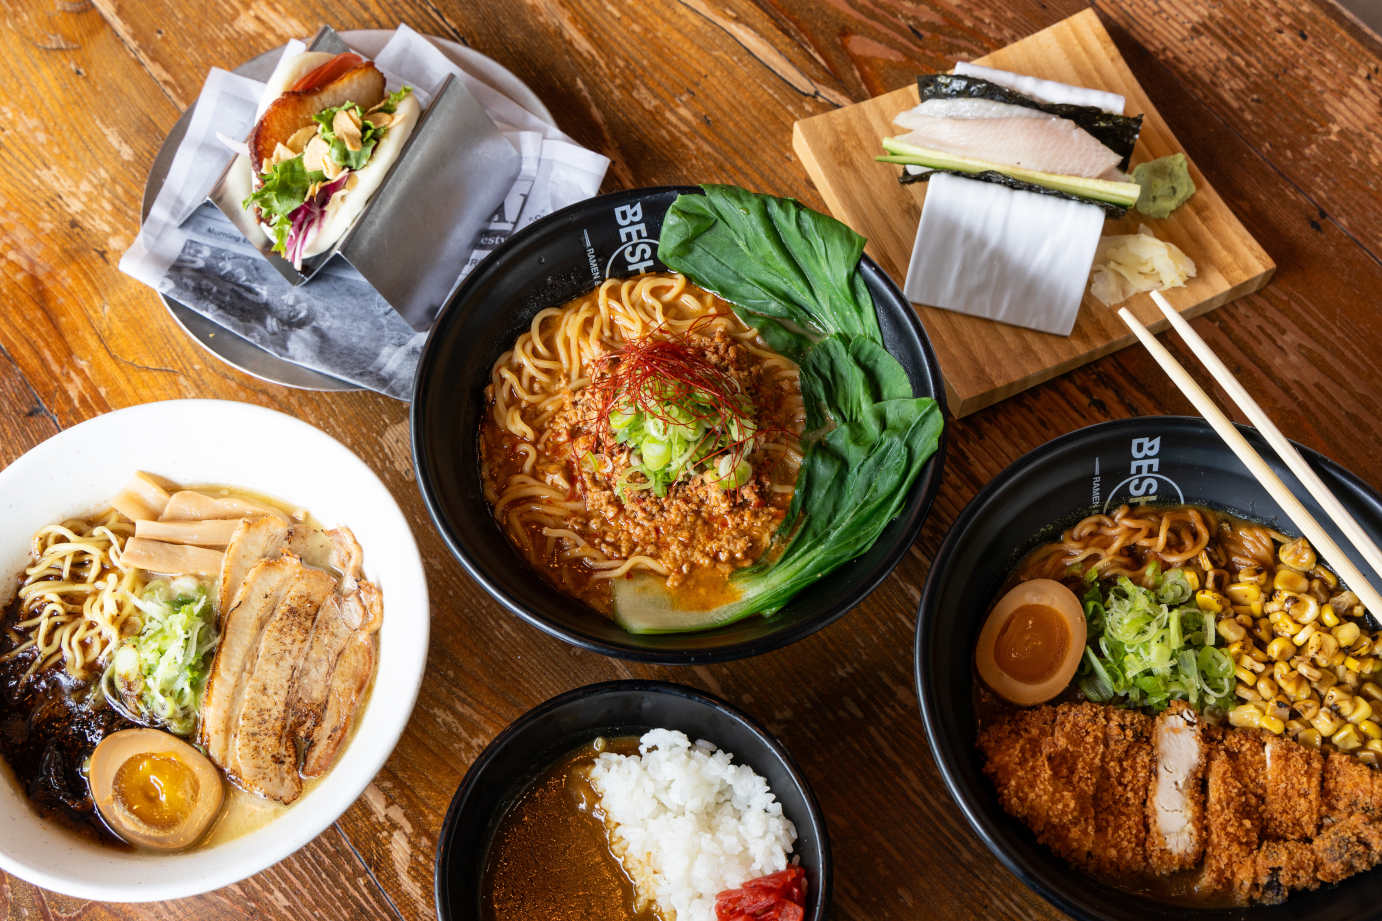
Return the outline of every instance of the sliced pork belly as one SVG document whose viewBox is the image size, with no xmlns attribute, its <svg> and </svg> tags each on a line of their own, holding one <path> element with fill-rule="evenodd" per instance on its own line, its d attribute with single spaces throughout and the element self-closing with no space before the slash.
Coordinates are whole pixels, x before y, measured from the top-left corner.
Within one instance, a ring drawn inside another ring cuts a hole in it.
<svg viewBox="0 0 1382 921">
<path fill-rule="evenodd" d="M 240 587 L 253 567 L 263 560 L 277 555 L 288 533 L 289 527 L 285 520 L 270 516 L 244 519 L 228 542 L 220 572 L 218 597 L 220 617 L 224 618 L 231 609 Z"/>
<path fill-rule="evenodd" d="M 247 790 L 284 803 L 293 801 L 301 792 L 296 743 L 288 728 L 288 715 L 293 681 L 319 610 L 335 590 L 338 581 L 325 571 L 298 566 L 290 585 L 263 628 L 254 665 L 244 683 L 243 702 L 234 726 L 234 740 L 227 769 Z"/>
<path fill-rule="evenodd" d="M 1264 750 L 1265 786 L 1263 817 L 1265 837 L 1275 839 L 1298 840 L 1312 838 L 1318 829 L 1321 810 L 1321 796 L 1324 759 L 1320 752 L 1275 736 L 1266 738 Z"/>
<path fill-rule="evenodd" d="M 904 143 L 965 157 L 1034 170 L 1093 178 L 1107 178 L 1117 170 L 1122 158 L 1074 122 L 1030 108 L 980 99 L 932 99 L 898 115 L 894 122 L 909 131 L 896 139 Z"/>
<path fill-rule="evenodd" d="M 303 755 L 302 776 L 308 778 L 319 777 L 326 773 L 334 763 L 349 733 L 357 707 L 368 686 L 374 671 L 376 658 L 375 639 L 372 634 L 358 632 L 353 635 L 338 659 L 332 674 L 321 719 L 309 738 Z"/>
<path fill-rule="evenodd" d="M 211 759 L 223 768 L 229 766 L 235 724 L 243 701 L 245 684 L 254 667 L 264 626 L 277 608 L 283 596 L 289 591 L 303 568 L 295 558 L 261 560 L 250 570 L 221 616 L 221 636 L 203 695 L 198 739 Z"/>
<path fill-rule="evenodd" d="M 1155 873 L 1164 874 L 1196 866 L 1204 846 L 1203 822 L 1204 778 L 1206 758 L 1202 727 L 1195 710 L 1177 703 L 1157 717 L 1152 728 L 1155 763 L 1153 783 L 1147 802 L 1148 816 L 1147 855 L 1149 864 Z"/>
<path fill-rule="evenodd" d="M 1104 748 L 1104 768 L 1095 789 L 1094 808 L 1095 833 L 1092 854 L 1095 867 L 1111 875 L 1140 871 L 1145 868 L 1148 818 L 1147 800 L 1154 776 L 1154 762 L 1151 738 L 1152 720 L 1139 712 L 1110 708 Z"/>
</svg>

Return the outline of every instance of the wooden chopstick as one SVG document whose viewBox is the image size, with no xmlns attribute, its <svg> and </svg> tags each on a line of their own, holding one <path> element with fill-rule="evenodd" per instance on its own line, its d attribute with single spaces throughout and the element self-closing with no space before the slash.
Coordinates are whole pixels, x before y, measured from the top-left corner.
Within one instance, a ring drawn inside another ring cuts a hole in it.
<svg viewBox="0 0 1382 921">
<path fill-rule="evenodd" d="M 1355 593 L 1373 616 L 1382 616 L 1382 597 L 1332 538 L 1248 442 L 1237 428 L 1186 370 L 1127 308 L 1119 309 L 1120 317 L 1201 415 L 1271 496 L 1311 543 L 1317 552 Z"/>
<path fill-rule="evenodd" d="M 1382 578 L 1382 551 L 1322 481 L 1317 474 L 1208 345 L 1159 291 L 1152 291 L 1151 297 L 1177 332 L 1204 366 L 1245 414 L 1254 426 L 1380 578 Z"/>
</svg>

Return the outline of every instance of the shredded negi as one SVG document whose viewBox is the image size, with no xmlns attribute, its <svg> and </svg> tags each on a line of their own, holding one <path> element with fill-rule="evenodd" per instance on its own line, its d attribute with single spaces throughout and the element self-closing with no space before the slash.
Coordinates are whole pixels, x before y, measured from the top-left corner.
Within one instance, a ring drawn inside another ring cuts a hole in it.
<svg viewBox="0 0 1382 921">
<path fill-rule="evenodd" d="M 1148 573 L 1152 588 L 1142 588 L 1123 576 L 1111 584 L 1099 582 L 1092 568 L 1086 578 L 1090 584 L 1083 601 L 1088 627 L 1088 641 L 1077 681 L 1087 699 L 1158 711 L 1165 709 L 1173 700 L 1183 700 L 1198 708 L 1224 709 L 1233 698 L 1235 679 L 1233 663 L 1225 651 L 1215 646 L 1215 616 L 1191 603 L 1192 588 L 1184 570 L 1174 568 L 1163 575 Z"/>
<path fill-rule="evenodd" d="M 192 577 L 152 581 L 134 601 L 144 619 L 139 634 L 124 640 L 113 656 L 102 681 L 107 698 L 139 723 L 161 725 L 177 735 L 189 735 L 194 731 L 209 667 L 209 659 L 218 639 L 214 613 L 205 587 Z"/>
<path fill-rule="evenodd" d="M 627 490 L 648 490 L 662 498 L 671 484 L 701 473 L 721 488 L 733 489 L 748 483 L 753 469 L 746 457 L 753 452 L 758 428 L 753 417 L 753 404 L 735 377 L 707 360 L 685 337 L 667 336 L 656 331 L 605 357 L 602 363 L 608 372 L 595 383 L 600 392 L 598 424 L 611 441 L 630 448 L 630 465 L 617 486 L 621 498 Z M 592 453 L 582 460 L 587 465 L 608 462 Z"/>
</svg>

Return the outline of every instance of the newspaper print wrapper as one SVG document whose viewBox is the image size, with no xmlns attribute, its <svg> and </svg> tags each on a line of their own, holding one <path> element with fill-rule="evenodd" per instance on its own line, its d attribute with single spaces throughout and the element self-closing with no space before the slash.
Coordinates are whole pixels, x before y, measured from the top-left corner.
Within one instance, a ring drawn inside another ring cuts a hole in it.
<svg viewBox="0 0 1382 921">
<path fill-rule="evenodd" d="M 427 333 L 415 331 L 344 259 L 331 260 L 308 284 L 293 288 L 206 196 L 234 155 L 223 139 L 245 139 L 256 120 L 264 83 L 214 68 L 200 93 L 184 139 L 135 242 L 121 259 L 120 269 L 278 357 L 398 399 L 409 399 L 417 361 Z M 393 86 L 412 85 L 424 108 L 449 74 L 462 81 L 521 156 L 520 171 L 502 205 L 475 241 L 469 258 L 458 269 L 456 283 L 514 231 L 557 209 L 596 194 L 609 160 L 574 143 L 555 127 L 461 69 L 427 38 L 402 25 L 374 60 Z M 289 42 L 283 58 L 303 52 L 302 42 Z"/>
</svg>

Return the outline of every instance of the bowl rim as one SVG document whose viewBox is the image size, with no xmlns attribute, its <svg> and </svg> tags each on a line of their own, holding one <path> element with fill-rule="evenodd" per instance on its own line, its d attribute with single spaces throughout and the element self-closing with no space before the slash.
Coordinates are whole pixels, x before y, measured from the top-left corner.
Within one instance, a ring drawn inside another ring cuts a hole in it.
<svg viewBox="0 0 1382 921">
<path fill-rule="evenodd" d="M 259 404 L 223 399 L 190 398 L 153 401 L 110 410 L 62 429 L 30 448 L 0 472 L 0 484 L 42 462 L 47 454 L 85 432 L 97 432 L 114 424 L 113 419 L 132 420 L 136 426 L 148 426 L 148 417 L 188 410 L 241 414 L 298 430 L 304 439 L 335 451 L 334 461 L 358 481 L 373 482 L 408 540 L 400 549 L 399 569 L 415 581 L 413 597 L 420 605 L 409 662 L 416 666 L 408 680 L 390 688 L 390 698 L 396 701 L 399 719 L 385 726 L 368 750 L 354 752 L 363 765 L 359 783 L 345 786 L 332 799 L 340 801 L 340 809 L 327 817 L 328 810 L 303 813 L 295 822 L 286 822 L 292 810 L 249 835 L 257 835 L 277 825 L 280 830 L 252 855 L 231 863 L 224 857 L 196 876 L 182 875 L 155 884 L 139 879 L 119 884 L 96 882 L 0 850 L 0 868 L 32 884 L 76 898 L 131 903 L 179 899 L 206 893 L 246 880 L 290 857 L 330 828 L 363 794 L 393 754 L 413 714 L 425 672 L 430 636 L 430 601 L 421 556 L 412 527 L 396 498 L 374 469 L 345 444 L 313 424 L 295 416 Z M 172 859 L 208 854 L 244 839 L 239 837 L 208 851 L 197 848 L 165 855 Z M 0 780 L 0 786 L 17 787 L 7 764 L 0 768 L 9 777 Z M 339 761 L 312 794 L 331 784 Z M 373 695 L 356 722 L 360 725 L 374 700 Z M 347 746 L 363 741 L 356 730 Z M 14 789 L 15 796 L 27 799 L 22 789 Z M 164 855 L 153 854 L 150 861 L 162 860 Z"/>
<path fill-rule="evenodd" d="M 945 755 L 945 744 L 935 729 L 939 704 L 928 692 L 929 685 L 923 670 L 926 626 L 935 611 L 943 574 L 962 539 L 997 494 L 1037 460 L 1124 427 L 1142 430 L 1149 420 L 1166 429 L 1213 434 L 1211 427 L 1202 417 L 1183 415 L 1144 415 L 1098 422 L 1060 435 L 1022 454 L 983 486 L 965 506 L 946 535 L 931 564 L 919 601 L 913 651 L 914 686 L 930 753 L 951 798 L 982 843 L 1008 871 L 1047 902 L 1075 918 L 1102 921 L 1090 908 L 1064 897 L 1023 859 L 1003 846 L 994 828 L 962 791 L 959 780 L 960 770 Z M 1322 467 L 1382 508 L 1382 495 L 1356 474 L 1313 449 L 1292 441 L 1310 465 Z M 1234 423 L 1250 439 L 1261 436 L 1249 425 Z M 1196 913 L 1196 909 L 1160 902 L 1170 911 Z M 1072 872 L 1086 872 L 1072 867 Z"/>
<path fill-rule="evenodd" d="M 695 665 L 730 661 L 778 650 L 829 626 L 860 605 L 892 573 L 920 534 L 937 496 L 944 471 L 950 427 L 944 424 L 935 453 L 928 459 L 911 488 L 918 504 L 910 520 L 906 509 L 888 524 L 905 523 L 895 543 L 868 578 L 857 581 L 848 601 L 826 614 L 786 622 L 765 636 L 707 649 L 651 649 L 610 641 L 583 630 L 559 625 L 513 601 L 499 584 L 473 563 L 461 540 L 449 531 L 439 499 L 434 495 L 432 466 L 423 447 L 427 384 L 434 375 L 435 349 L 445 322 L 485 276 L 489 267 L 526 238 L 574 214 L 672 193 L 700 194 L 701 185 L 660 185 L 618 190 L 568 205 L 519 230 L 487 256 L 451 294 L 429 333 L 419 358 L 410 407 L 410 436 L 415 480 L 435 529 L 468 575 L 495 601 L 533 627 L 576 647 L 622 660 L 672 665 Z M 932 395 L 944 420 L 947 414 L 946 393 L 938 359 L 922 321 L 895 281 L 866 253 L 860 257 L 860 270 L 907 308 L 899 314 L 919 344 L 923 360 L 920 373 L 932 389 Z M 857 557 L 833 571 L 836 575 L 856 561 Z M 515 565 L 528 564 L 514 551 Z"/>
<path fill-rule="evenodd" d="M 438 921 L 451 921 L 452 913 L 449 891 L 444 884 L 444 874 L 452 850 L 454 833 L 482 775 L 515 737 L 553 712 L 573 702 L 606 694 L 647 694 L 679 697 L 706 706 L 716 713 L 745 727 L 781 762 L 806 805 L 806 816 L 798 817 L 808 823 L 818 842 L 820 861 L 814 906 L 819 912 L 809 921 L 824 921 L 829 916 L 833 889 L 833 865 L 826 819 L 812 788 L 786 747 L 756 719 L 714 694 L 673 682 L 649 679 L 617 679 L 578 687 L 554 696 L 525 712 L 494 737 L 470 765 L 454 793 L 441 824 L 435 849 L 433 894 Z"/>
</svg>

